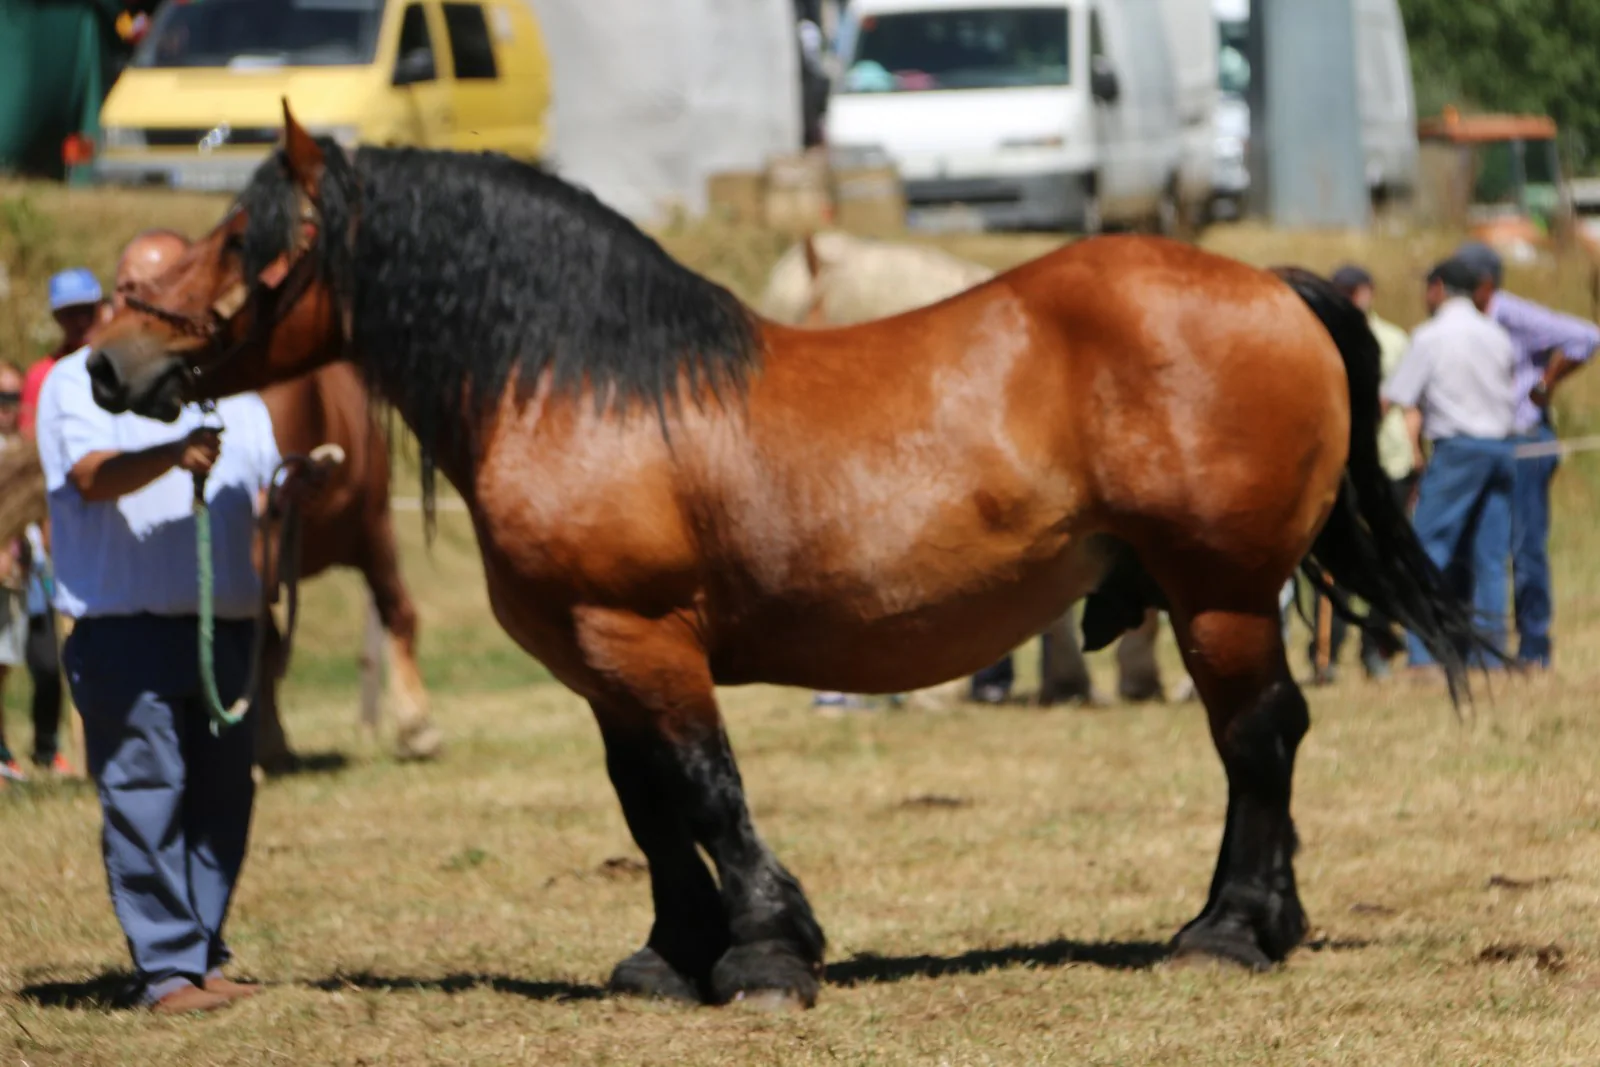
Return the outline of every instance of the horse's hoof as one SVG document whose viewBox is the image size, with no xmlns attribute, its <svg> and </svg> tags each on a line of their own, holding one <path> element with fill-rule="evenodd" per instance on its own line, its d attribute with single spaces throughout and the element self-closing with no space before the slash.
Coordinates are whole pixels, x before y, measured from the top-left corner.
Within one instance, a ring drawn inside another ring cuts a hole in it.
<svg viewBox="0 0 1600 1067">
<path fill-rule="evenodd" d="M 732 947 L 718 961 L 713 969 L 711 981 L 713 998 L 718 1003 L 739 1003 L 762 1007 L 813 1007 L 818 994 L 821 965 L 808 963 L 788 944 L 780 941 L 767 941 Z"/>
<path fill-rule="evenodd" d="M 607 988 L 613 993 L 676 1001 L 698 1005 L 702 1003 L 702 998 L 694 983 L 680 973 L 652 948 L 646 946 L 618 964 L 612 972 Z"/>
<path fill-rule="evenodd" d="M 1224 912 L 1217 916 L 1204 916 L 1195 920 L 1178 933 L 1173 945 L 1173 960 L 1178 961 L 1199 957 L 1233 963 L 1258 972 L 1274 969 L 1303 939 L 1308 925 L 1297 900 L 1279 910 L 1277 929 L 1262 931 L 1241 915 Z"/>
<path fill-rule="evenodd" d="M 400 760 L 427 760 L 435 758 L 442 751 L 444 740 L 442 732 L 434 725 L 428 724 L 407 734 L 402 734 L 397 743 L 396 754 Z"/>
<path fill-rule="evenodd" d="M 1172 965 L 1186 967 L 1201 964 L 1229 964 L 1259 973 L 1271 970 L 1275 965 L 1253 942 L 1237 938 L 1184 933 L 1174 943 L 1171 959 Z"/>
</svg>

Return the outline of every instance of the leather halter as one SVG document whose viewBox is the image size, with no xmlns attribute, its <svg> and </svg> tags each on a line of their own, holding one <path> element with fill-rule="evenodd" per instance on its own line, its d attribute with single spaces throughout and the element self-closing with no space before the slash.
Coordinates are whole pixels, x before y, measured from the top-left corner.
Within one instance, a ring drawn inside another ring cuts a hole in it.
<svg viewBox="0 0 1600 1067">
<path fill-rule="evenodd" d="M 310 286 L 318 267 L 313 251 L 321 227 L 320 210 L 311 198 L 300 192 L 299 229 L 294 246 L 263 268 L 251 283 L 241 279 L 222 293 L 202 315 L 186 315 L 130 295 L 124 299 L 127 306 L 172 326 L 185 335 L 200 340 L 203 345 L 183 355 L 184 371 L 191 387 L 195 387 L 253 345 L 266 339 Z M 250 332 L 230 345 L 226 343 L 229 326 L 247 308 L 251 313 Z"/>
</svg>

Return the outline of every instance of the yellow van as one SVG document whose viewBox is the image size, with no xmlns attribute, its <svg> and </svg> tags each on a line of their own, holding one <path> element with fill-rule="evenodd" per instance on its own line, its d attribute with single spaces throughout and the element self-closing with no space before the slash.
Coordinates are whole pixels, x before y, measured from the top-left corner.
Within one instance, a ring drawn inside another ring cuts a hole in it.
<svg viewBox="0 0 1600 1067">
<path fill-rule="evenodd" d="M 499 151 L 535 162 L 546 153 L 551 76 L 542 36 L 529 0 L 167 0 L 103 105 L 94 170 L 98 182 L 233 191 L 240 189 L 281 134 L 282 98 L 288 98 L 298 122 L 351 148 L 357 144 Z"/>
</svg>

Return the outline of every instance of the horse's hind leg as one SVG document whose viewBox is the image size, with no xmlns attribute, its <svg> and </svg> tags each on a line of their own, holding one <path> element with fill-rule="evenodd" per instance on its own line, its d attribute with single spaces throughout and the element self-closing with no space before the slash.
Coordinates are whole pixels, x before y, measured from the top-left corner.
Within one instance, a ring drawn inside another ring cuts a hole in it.
<svg viewBox="0 0 1600 1067">
<path fill-rule="evenodd" d="M 1202 954 L 1233 960 L 1260 969 L 1282 960 L 1303 939 L 1308 925 L 1297 891 L 1293 867 L 1297 839 L 1290 812 L 1291 781 L 1297 746 L 1309 727 L 1308 705 L 1289 673 L 1273 588 L 1266 589 L 1257 604 L 1230 595 L 1227 608 L 1175 606 L 1174 621 L 1189 669 L 1207 710 L 1212 736 L 1228 776 L 1229 801 L 1218 863 L 1205 909 L 1178 934 L 1174 948 L 1179 955 Z"/>
<path fill-rule="evenodd" d="M 817 995 L 825 941 L 798 881 L 778 861 L 754 829 L 714 694 L 705 655 L 665 623 L 614 616 L 584 625 L 581 639 L 591 662 L 599 662 L 615 688 L 609 696 L 591 702 L 605 741 L 608 767 L 631 832 L 649 862 L 656 916 L 646 947 L 617 966 L 610 983 L 615 990 L 683 998 L 693 993 L 715 1004 L 767 993 L 809 1006 Z M 714 863 L 719 883 L 713 881 L 696 849 L 697 844 Z"/>
</svg>

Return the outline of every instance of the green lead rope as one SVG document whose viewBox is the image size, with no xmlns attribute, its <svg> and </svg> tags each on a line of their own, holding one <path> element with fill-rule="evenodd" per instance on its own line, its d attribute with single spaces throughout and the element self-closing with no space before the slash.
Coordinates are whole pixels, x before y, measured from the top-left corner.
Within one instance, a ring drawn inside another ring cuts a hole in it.
<svg viewBox="0 0 1600 1067">
<path fill-rule="evenodd" d="M 193 511 L 196 529 L 199 607 L 199 665 L 202 688 L 214 736 L 219 736 L 222 729 L 236 725 L 244 718 L 250 704 L 250 695 L 248 691 L 229 707 L 224 705 L 217 686 L 214 663 L 214 567 L 209 509 L 204 496 L 206 477 L 195 473 Z"/>
</svg>

